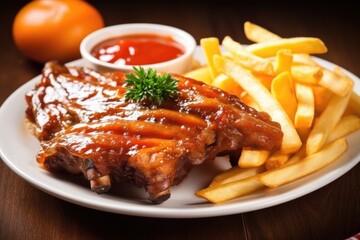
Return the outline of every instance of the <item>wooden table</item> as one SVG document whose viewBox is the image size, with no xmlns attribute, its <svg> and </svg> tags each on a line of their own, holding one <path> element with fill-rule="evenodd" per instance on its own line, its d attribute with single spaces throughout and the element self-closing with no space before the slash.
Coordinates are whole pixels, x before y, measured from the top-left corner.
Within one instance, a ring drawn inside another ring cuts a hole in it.
<svg viewBox="0 0 360 240">
<path fill-rule="evenodd" d="M 181 219 L 164 219 L 136 217 L 109 213 L 82 207 L 51 196 L 30 185 L 0 161 L 0 239 L 216 239 L 344 239 L 360 232 L 360 164 L 333 182 L 318 190 L 295 200 L 265 209 L 228 216 L 205 218 Z M 335 63 L 360 76 L 360 37 L 358 12 L 355 5 L 339 3 L 323 6 L 315 2 L 310 5 L 296 3 L 298 7 L 256 3 L 234 7 L 232 1 L 220 1 L 213 3 L 180 2 L 177 7 L 168 6 L 168 2 L 158 5 L 151 3 L 143 5 L 116 3 L 105 1 L 93 1 L 93 5 L 103 14 L 106 25 L 135 22 L 149 22 L 167 24 L 182 28 L 192 33 L 198 42 L 203 37 L 215 36 L 221 39 L 227 35 L 244 44 L 250 43 L 245 37 L 243 31 L 243 23 L 248 20 L 263 26 L 284 37 L 301 36 L 312 36 L 322 38 L 330 51 L 320 57 Z M 25 58 L 16 48 L 13 42 L 11 32 L 12 21 L 25 1 L 16 3 L 13 7 L 0 7 L 0 28 L 2 33 L 0 39 L 0 105 L 16 89 L 27 81 L 40 73 L 42 65 L 34 63 Z"/>
</svg>

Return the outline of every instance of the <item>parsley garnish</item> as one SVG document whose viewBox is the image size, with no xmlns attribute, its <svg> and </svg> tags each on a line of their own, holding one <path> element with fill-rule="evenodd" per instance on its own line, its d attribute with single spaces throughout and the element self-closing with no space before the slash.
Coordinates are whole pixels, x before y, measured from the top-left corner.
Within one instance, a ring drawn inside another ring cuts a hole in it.
<svg viewBox="0 0 360 240">
<path fill-rule="evenodd" d="M 152 103 L 161 105 L 160 104 L 167 98 L 176 96 L 179 91 L 178 84 L 178 80 L 173 78 L 170 73 L 165 73 L 159 76 L 156 71 L 150 68 L 146 71 L 143 67 L 133 67 L 136 76 L 132 73 L 126 74 L 126 81 L 125 79 L 127 93 L 126 91 L 125 95 L 125 99 L 129 100 L 130 99 L 134 100 L 138 102 L 148 100 Z"/>
</svg>

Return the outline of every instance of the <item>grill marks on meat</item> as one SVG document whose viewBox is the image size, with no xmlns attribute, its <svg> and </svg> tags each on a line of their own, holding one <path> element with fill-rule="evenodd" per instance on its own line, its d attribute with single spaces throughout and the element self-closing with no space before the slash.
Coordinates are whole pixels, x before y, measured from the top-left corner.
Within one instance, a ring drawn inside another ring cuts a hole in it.
<svg viewBox="0 0 360 240">
<path fill-rule="evenodd" d="M 177 97 L 166 101 L 159 106 L 126 101 L 124 97 L 124 74 L 119 72 L 102 74 L 86 68 L 66 67 L 50 61 L 44 67 L 41 81 L 26 96 L 27 105 L 26 116 L 33 123 L 36 135 L 40 141 L 41 148 L 37 156 L 38 164 L 50 170 L 65 170 L 73 174 L 83 174 L 90 182 L 91 188 L 99 193 L 109 190 L 112 182 L 130 181 L 139 187 L 143 187 L 148 191 L 150 200 L 155 203 L 161 203 L 170 197 L 170 187 L 181 182 L 194 165 L 200 164 L 206 160 L 213 159 L 220 154 L 228 154 L 238 156 L 244 146 L 270 150 L 278 149 L 282 140 L 282 134 L 279 123 L 271 121 L 267 113 L 259 112 L 243 104 L 238 98 L 223 91 L 194 80 L 175 75 L 179 80 L 179 93 Z"/>
</svg>

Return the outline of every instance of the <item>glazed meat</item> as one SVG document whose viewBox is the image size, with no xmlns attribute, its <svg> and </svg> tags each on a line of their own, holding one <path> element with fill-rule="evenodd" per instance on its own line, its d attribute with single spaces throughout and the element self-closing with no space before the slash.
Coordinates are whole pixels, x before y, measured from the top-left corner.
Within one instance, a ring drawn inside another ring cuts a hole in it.
<svg viewBox="0 0 360 240">
<path fill-rule="evenodd" d="M 26 115 L 34 130 L 34 134 L 39 139 L 41 146 L 37 156 L 37 162 L 46 169 L 57 171 L 64 170 L 73 174 L 82 174 L 90 181 L 91 189 L 98 193 L 107 192 L 113 183 L 127 181 L 146 189 L 152 203 L 161 203 L 170 197 L 170 187 L 180 183 L 193 167 L 221 155 L 239 156 L 243 147 L 250 147 L 272 151 L 281 147 L 282 133 L 279 124 L 272 121 L 266 113 L 257 111 L 245 105 L 235 96 L 203 83 L 177 75 L 179 91 L 178 95 L 165 101 L 159 105 L 149 103 L 126 100 L 124 96 L 126 90 L 124 86 L 125 74 L 120 72 L 100 73 L 88 68 L 67 67 L 50 61 L 45 66 L 42 72 L 42 77 L 33 90 L 29 91 L 26 95 L 27 108 Z"/>
</svg>

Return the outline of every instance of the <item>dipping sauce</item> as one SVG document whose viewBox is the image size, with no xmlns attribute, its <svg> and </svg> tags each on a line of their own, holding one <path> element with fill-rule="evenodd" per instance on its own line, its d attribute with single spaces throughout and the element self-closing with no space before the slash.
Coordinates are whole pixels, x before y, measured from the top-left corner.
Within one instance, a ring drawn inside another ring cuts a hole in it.
<svg viewBox="0 0 360 240">
<path fill-rule="evenodd" d="M 98 59 L 102 61 L 119 65 L 143 65 L 154 64 L 171 60 L 176 58 L 184 54 L 184 47 L 169 36 L 165 36 L 153 34 L 135 34 L 108 39 L 99 43 L 91 50 L 91 54 Z"/>
</svg>

